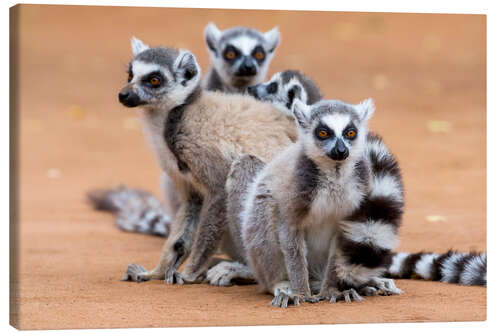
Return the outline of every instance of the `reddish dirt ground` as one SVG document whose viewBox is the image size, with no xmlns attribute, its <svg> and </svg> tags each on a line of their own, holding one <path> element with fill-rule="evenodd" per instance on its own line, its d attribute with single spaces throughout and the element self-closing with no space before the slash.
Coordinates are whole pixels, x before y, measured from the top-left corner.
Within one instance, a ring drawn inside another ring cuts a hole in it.
<svg viewBox="0 0 500 333">
<path fill-rule="evenodd" d="M 127 265 L 133 261 L 152 269 L 159 256 L 162 239 L 117 231 L 110 215 L 92 211 L 85 201 L 85 192 L 91 188 L 113 186 L 122 183 L 159 193 L 159 170 L 142 134 L 136 111 L 123 108 L 117 101 L 117 93 L 126 80 L 125 72 L 130 55 L 129 38 L 134 35 L 153 45 L 172 45 L 193 50 L 204 70 L 208 68 L 208 57 L 202 36 L 203 27 L 212 20 L 222 28 L 240 24 L 266 30 L 278 25 L 282 33 L 282 43 L 270 68 L 270 73 L 290 68 L 298 68 L 314 78 L 327 97 L 356 102 L 371 96 L 378 106 L 371 126 L 383 136 L 400 161 L 404 174 L 407 203 L 399 250 L 486 250 L 486 17 L 476 15 L 438 15 L 265 11 L 239 11 L 110 7 L 26 6 L 14 8 L 18 75 L 14 90 L 17 103 L 13 113 L 19 117 L 19 178 L 18 223 L 12 240 L 14 260 L 13 270 L 11 322 L 18 328 L 29 329 L 287 324 L 448 321 L 477 321 L 486 319 L 486 288 L 461 286 L 421 281 L 396 281 L 405 294 L 399 296 L 367 298 L 365 302 L 353 304 L 308 304 L 283 310 L 268 306 L 271 296 L 257 293 L 256 285 L 219 288 L 206 285 L 166 286 L 160 281 L 139 284 L 119 282 Z"/>
</svg>

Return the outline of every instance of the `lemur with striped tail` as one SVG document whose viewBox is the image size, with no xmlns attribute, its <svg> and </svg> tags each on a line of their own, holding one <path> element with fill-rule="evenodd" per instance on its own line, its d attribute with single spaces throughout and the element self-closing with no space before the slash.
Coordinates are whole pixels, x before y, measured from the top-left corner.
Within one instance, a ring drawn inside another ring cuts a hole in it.
<svg viewBox="0 0 500 333">
<path fill-rule="evenodd" d="M 398 291 L 391 279 L 379 279 L 383 276 L 393 278 L 416 278 L 468 285 L 486 285 L 486 255 L 477 253 L 459 253 L 451 251 L 442 255 L 430 253 L 390 253 L 397 241 L 397 230 L 403 209 L 403 195 L 401 177 L 397 162 L 380 137 L 368 132 L 361 157 L 369 167 L 370 186 L 359 202 L 360 206 L 349 217 L 350 221 L 343 221 L 339 223 L 341 231 L 335 241 L 345 246 L 338 245 L 335 268 L 346 267 L 346 262 L 354 267 L 355 275 L 360 281 L 349 281 L 349 274 L 331 273 L 345 278 L 338 283 L 343 287 L 350 286 L 356 287 L 366 294 L 375 294 L 379 289 L 383 293 L 397 293 Z M 295 181 L 287 176 L 294 175 L 299 185 L 313 187 L 324 182 L 317 179 L 318 167 L 308 168 L 317 171 L 309 173 L 304 166 L 313 166 L 317 163 L 298 163 L 290 168 L 293 158 L 283 153 L 277 159 L 281 156 L 283 163 L 275 168 L 274 178 L 278 188 L 275 194 L 257 180 L 250 186 L 249 194 L 244 192 L 235 200 L 246 201 L 246 205 L 240 204 L 239 208 L 246 207 L 243 216 L 243 243 L 252 250 L 248 251 L 250 264 L 254 260 L 253 270 L 257 275 L 276 274 L 277 270 L 274 261 L 284 260 L 279 251 L 271 252 L 265 242 L 266 237 L 279 241 L 269 230 L 282 230 L 278 227 L 265 227 L 262 221 L 268 219 L 268 223 L 277 223 L 283 216 L 273 218 L 272 213 L 286 211 L 286 205 L 292 211 L 301 206 L 294 203 L 294 197 L 304 197 L 304 191 L 290 192 L 290 185 Z M 271 83 L 280 82 L 280 73 L 276 73 L 271 81 L 252 88 L 261 93 L 257 97 L 285 108 L 282 96 L 288 95 L 290 91 L 299 92 L 307 90 L 296 81 L 293 85 L 279 85 L 280 89 L 268 89 Z M 269 291 L 274 282 L 277 286 L 274 291 L 278 295 L 271 304 L 286 307 L 290 298 L 297 302 L 301 299 L 300 293 L 292 293 L 290 282 L 277 281 L 272 278 L 260 278 L 265 281 L 263 289 Z M 310 276 L 311 288 L 317 289 L 318 283 L 328 266 L 324 265 L 309 251 L 308 257 L 314 258 L 316 263 Z M 333 289 L 331 301 L 339 298 L 361 300 L 355 287 L 341 293 Z M 252 195 L 257 199 L 254 208 L 261 215 L 249 229 L 244 228 L 252 219 L 248 215 L 252 205 L 249 200 Z M 263 209 L 266 205 L 266 197 L 276 205 L 282 201 L 285 207 Z M 355 189 L 359 184 L 358 173 L 354 172 L 350 183 Z M 321 235 L 328 238 L 328 228 L 320 227 L 315 236 Z M 353 247 L 353 239 L 364 240 L 368 245 Z M 370 275 L 370 267 L 372 272 L 376 272 L 374 280 L 364 278 L 360 272 Z M 254 236 L 253 241 L 258 245 L 252 246 L 252 242 L 245 238 L 250 234 Z M 299 101 L 305 102 L 304 94 L 295 94 Z M 310 238 L 311 244 L 321 243 L 317 237 Z M 285 277 L 287 272 L 283 268 L 278 279 Z M 264 183 L 264 170 L 257 178 Z M 325 116 L 327 112 L 319 111 L 313 114 Z M 303 182 L 304 174 L 309 174 L 309 180 Z M 260 169 L 264 169 L 263 164 L 260 160 L 257 164 Z M 381 242 L 385 246 L 377 248 L 377 242 Z M 288 174 L 282 171 L 292 168 Z M 281 292 L 288 289 L 289 295 Z M 340 123 L 338 118 L 332 125 Z M 377 219 L 383 223 L 377 226 Z M 286 197 L 278 201 L 280 195 Z M 267 179 L 268 183 L 273 184 L 272 180 Z M 329 133 L 336 133 L 329 128 Z M 353 141 L 343 140 L 348 144 Z M 359 220 L 366 221 L 360 225 Z M 265 258 L 271 259 L 267 264 Z M 351 237 L 346 240 L 346 235 Z M 260 234 L 258 228 L 262 229 Z"/>
<path fill-rule="evenodd" d="M 205 28 L 204 37 L 211 60 L 211 67 L 200 84 L 204 90 L 246 94 L 249 86 L 262 83 L 266 77 L 268 68 L 280 43 L 280 33 L 277 27 L 266 32 L 262 32 L 248 27 L 234 27 L 220 31 L 214 23 L 209 23 Z M 170 177 L 166 173 L 162 173 L 161 182 L 163 192 L 168 212 L 160 201 L 151 194 L 143 191 L 126 187 L 122 185 L 110 190 L 94 191 L 90 193 L 88 197 L 92 205 L 97 209 L 110 212 L 115 214 L 115 222 L 118 228 L 127 231 L 168 237 L 171 227 L 171 222 L 178 210 L 181 200 Z M 138 50 L 148 45 L 135 43 Z"/>
</svg>

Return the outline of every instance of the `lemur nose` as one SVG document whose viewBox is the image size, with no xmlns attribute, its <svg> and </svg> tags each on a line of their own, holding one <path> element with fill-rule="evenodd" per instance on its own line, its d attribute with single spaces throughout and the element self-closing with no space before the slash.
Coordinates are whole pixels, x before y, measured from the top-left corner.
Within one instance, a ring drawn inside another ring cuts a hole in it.
<svg viewBox="0 0 500 333">
<path fill-rule="evenodd" d="M 255 97 L 257 97 L 257 86 L 249 86 L 247 90 L 249 94 Z"/>
<path fill-rule="evenodd" d="M 119 101 L 122 102 L 128 98 L 129 96 L 129 92 L 119 92 L 118 97 L 119 97 Z"/>
</svg>

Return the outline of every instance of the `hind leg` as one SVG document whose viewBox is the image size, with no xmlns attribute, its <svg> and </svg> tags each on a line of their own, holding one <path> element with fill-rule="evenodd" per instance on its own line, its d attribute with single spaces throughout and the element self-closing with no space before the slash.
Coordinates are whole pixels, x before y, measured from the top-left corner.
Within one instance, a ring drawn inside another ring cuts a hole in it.
<svg viewBox="0 0 500 333">
<path fill-rule="evenodd" d="M 177 270 L 189 255 L 195 234 L 199 219 L 199 214 L 201 206 L 201 198 L 197 195 L 193 194 L 188 202 L 183 203 L 177 214 L 175 222 L 172 227 L 173 229 L 170 235 L 166 240 L 163 246 L 159 262 L 153 270 L 147 271 L 141 266 L 139 266 L 134 263 L 128 267 L 122 281 L 133 281 L 140 282 L 157 279 L 158 280 L 165 280 L 166 284 L 177 283 L 183 283 L 180 273 Z"/>
</svg>

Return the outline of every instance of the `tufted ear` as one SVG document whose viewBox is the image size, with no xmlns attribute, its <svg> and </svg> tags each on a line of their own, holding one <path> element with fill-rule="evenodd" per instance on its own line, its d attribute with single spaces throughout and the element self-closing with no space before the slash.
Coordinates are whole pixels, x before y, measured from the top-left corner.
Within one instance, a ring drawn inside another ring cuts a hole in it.
<svg viewBox="0 0 500 333">
<path fill-rule="evenodd" d="M 266 40 L 267 47 L 267 51 L 270 53 L 274 52 L 274 51 L 279 44 L 280 42 L 280 32 L 278 28 L 279 27 L 274 27 L 273 29 L 264 33 L 264 37 Z"/>
<path fill-rule="evenodd" d="M 216 55 L 217 55 L 217 48 L 216 46 L 218 43 L 222 33 L 221 32 L 216 26 L 214 23 L 211 22 L 206 26 L 205 31 L 205 39 L 208 49 Z"/>
<path fill-rule="evenodd" d="M 292 105 L 292 112 L 296 121 L 298 125 L 304 128 L 308 126 L 310 119 L 310 107 L 308 106 L 299 99 L 295 99 Z"/>
<path fill-rule="evenodd" d="M 375 110 L 375 106 L 373 100 L 369 98 L 354 106 L 358 115 L 362 121 L 366 121 L 370 119 L 373 114 Z"/>
<path fill-rule="evenodd" d="M 175 61 L 173 66 L 176 78 L 181 84 L 185 86 L 190 80 L 198 76 L 200 72 L 200 69 L 195 57 L 191 52 L 187 51 L 180 51 L 179 55 Z"/>
<path fill-rule="evenodd" d="M 133 55 L 136 56 L 140 53 L 150 48 L 149 47 L 149 46 L 141 41 L 141 40 L 135 37 L 132 37 L 131 40 L 131 47 Z"/>
</svg>

